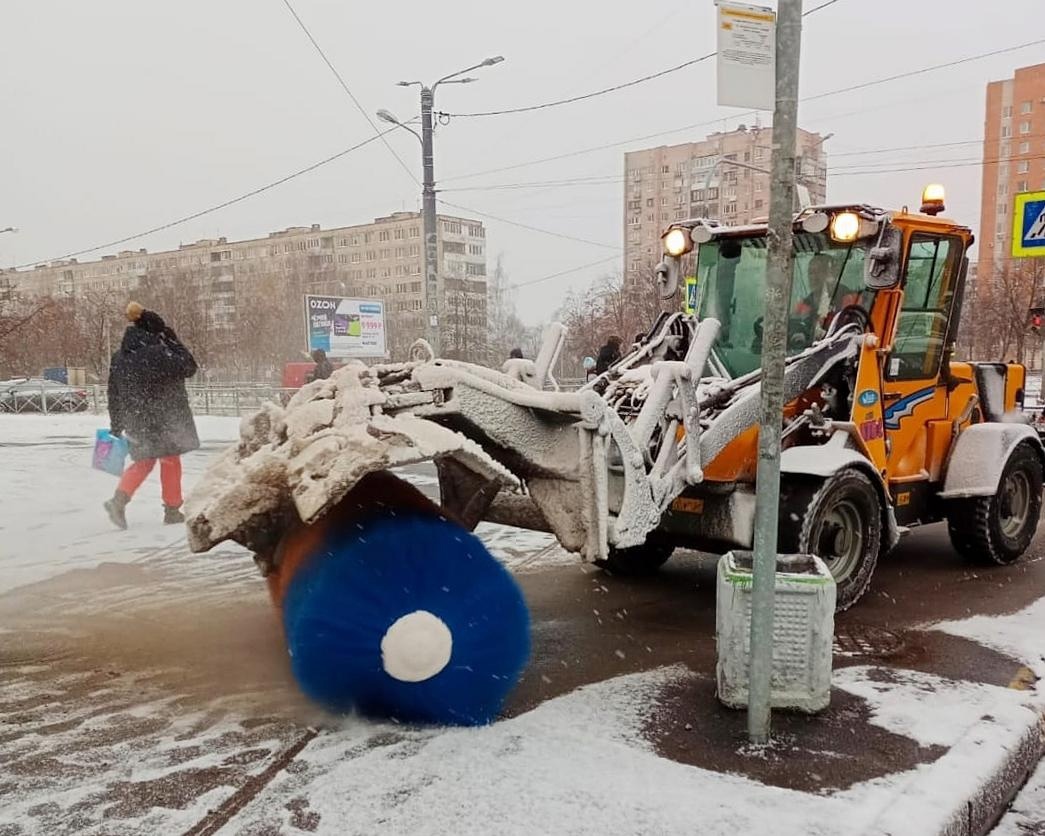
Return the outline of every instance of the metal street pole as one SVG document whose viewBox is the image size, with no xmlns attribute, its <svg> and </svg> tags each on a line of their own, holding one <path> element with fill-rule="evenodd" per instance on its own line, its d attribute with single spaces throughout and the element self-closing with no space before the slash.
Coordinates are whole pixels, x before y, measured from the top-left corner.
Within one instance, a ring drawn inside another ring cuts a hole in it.
<svg viewBox="0 0 1045 836">
<path fill-rule="evenodd" d="M 748 733 L 752 743 L 767 743 L 770 734 L 774 604 L 780 483 L 779 459 L 784 395 L 783 381 L 787 332 L 787 319 L 792 281 L 792 238 L 802 5 L 801 0 L 780 0 L 776 25 L 775 100 L 768 236 L 766 299 L 763 326 L 761 401 L 754 540 L 748 717 Z"/>
<path fill-rule="evenodd" d="M 425 336 L 436 356 L 440 356 L 440 321 L 438 258 L 438 244 L 434 172 L 433 129 L 432 119 L 434 100 L 434 89 L 427 86 L 421 87 L 422 153 L 423 180 L 422 191 L 422 222 L 424 243 L 426 311 Z"/>
<path fill-rule="evenodd" d="M 424 242 L 426 315 L 424 333 L 435 354 L 439 356 L 441 345 L 441 325 L 440 320 L 441 306 L 439 282 L 437 214 L 434 169 L 433 122 L 435 89 L 441 84 L 465 84 L 475 82 L 474 78 L 461 76 L 474 70 L 495 65 L 505 60 L 502 56 L 493 56 L 477 64 L 443 77 L 430 86 L 417 81 L 399 81 L 398 86 L 408 87 L 416 85 L 420 87 L 421 129 L 420 135 L 402 123 L 386 110 L 377 111 L 380 119 L 408 129 L 421 141 L 423 178 L 422 187 L 422 222 Z"/>
</svg>

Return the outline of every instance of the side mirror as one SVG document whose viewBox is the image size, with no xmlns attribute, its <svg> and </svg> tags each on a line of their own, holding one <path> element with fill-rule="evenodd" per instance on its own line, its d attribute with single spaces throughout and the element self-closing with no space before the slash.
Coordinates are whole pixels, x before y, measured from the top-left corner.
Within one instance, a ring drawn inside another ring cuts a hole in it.
<svg viewBox="0 0 1045 836">
<path fill-rule="evenodd" d="M 868 249 L 865 259 L 864 270 L 864 285 L 870 290 L 882 290 L 894 287 L 899 283 L 902 247 L 902 233 L 894 227 L 883 225 L 877 243 Z"/>
<path fill-rule="evenodd" d="M 673 298 L 678 291 L 680 284 L 681 260 L 677 258 L 668 258 L 660 262 L 654 270 L 654 274 L 660 298 L 666 300 Z"/>
</svg>

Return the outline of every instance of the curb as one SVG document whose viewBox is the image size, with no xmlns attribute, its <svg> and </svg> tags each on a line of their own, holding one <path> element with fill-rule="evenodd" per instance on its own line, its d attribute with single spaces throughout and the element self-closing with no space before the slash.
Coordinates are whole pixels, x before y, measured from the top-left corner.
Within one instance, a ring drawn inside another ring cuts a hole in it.
<svg viewBox="0 0 1045 836">
<path fill-rule="evenodd" d="M 993 717 L 986 717 L 970 728 L 958 743 L 936 763 L 941 764 L 953 755 L 957 765 L 988 762 L 980 775 L 971 775 L 966 772 L 955 776 L 954 796 L 943 799 L 938 796 L 938 776 L 917 775 L 901 790 L 902 798 L 877 819 L 867 833 L 876 836 L 930 836 L 986 836 L 1006 813 L 1011 802 L 1022 788 L 1045 754 L 1045 705 L 1037 701 L 1024 707 L 1031 715 L 1028 722 L 1013 736 L 1003 739 L 1002 730 Z M 926 808 L 935 811 L 933 826 L 911 830 L 920 821 L 927 824 Z M 959 786 L 964 781 L 973 785 L 966 787 Z"/>
</svg>

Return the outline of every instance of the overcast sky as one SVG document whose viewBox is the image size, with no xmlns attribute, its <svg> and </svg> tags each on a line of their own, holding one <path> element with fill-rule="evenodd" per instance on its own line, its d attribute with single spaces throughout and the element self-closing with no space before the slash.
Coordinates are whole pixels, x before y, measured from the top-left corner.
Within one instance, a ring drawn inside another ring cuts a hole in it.
<svg viewBox="0 0 1045 836">
<path fill-rule="evenodd" d="M 0 235 L 0 267 L 44 259 L 129 235 L 242 194 L 371 136 L 372 130 L 301 32 L 282 0 L 2 0 L 0 15 L 0 227 L 18 226 L 20 233 Z M 293 0 L 296 9 L 368 112 L 387 107 L 404 120 L 417 112 L 417 92 L 394 86 L 401 78 L 431 80 L 499 53 L 506 61 L 477 73 L 478 83 L 440 88 L 436 107 L 457 113 L 534 104 L 616 84 L 714 50 L 713 0 L 458 2 Z M 436 133 L 436 176 L 445 199 L 512 221 L 619 248 L 622 236 L 621 183 L 552 188 L 450 191 L 459 187 L 621 175 L 624 150 L 698 139 L 714 128 L 735 128 L 738 110 L 716 107 L 713 60 L 658 80 L 582 103 L 519 115 L 454 120 Z M 949 214 L 978 228 L 980 168 L 953 166 L 982 156 L 978 144 L 844 156 L 847 152 L 981 139 L 985 82 L 1009 76 L 1015 67 L 1045 61 L 1045 47 L 1038 46 L 800 105 L 801 126 L 829 133 L 829 199 L 863 201 L 890 207 L 917 203 L 922 184 L 936 179 L 948 185 Z M 805 19 L 801 84 L 805 96 L 1045 37 L 1042 0 L 840 0 Z M 253 238 L 292 225 L 361 223 L 391 211 L 419 208 L 418 187 L 379 141 L 325 167 L 228 209 L 125 245 L 160 250 L 205 237 Z M 616 251 L 487 220 L 490 265 L 501 252 L 513 282 L 522 282 L 612 257 Z M 549 316 L 566 291 L 620 265 L 618 259 L 519 292 L 519 311 L 531 323 Z M 475 178 L 464 175 L 611 143 L 617 147 Z M 416 139 L 400 131 L 390 143 L 419 177 L 419 153 Z M 930 167 L 926 170 L 855 175 L 854 165 L 883 168 Z M 717 119 L 718 123 L 628 144 L 623 141 Z"/>
</svg>

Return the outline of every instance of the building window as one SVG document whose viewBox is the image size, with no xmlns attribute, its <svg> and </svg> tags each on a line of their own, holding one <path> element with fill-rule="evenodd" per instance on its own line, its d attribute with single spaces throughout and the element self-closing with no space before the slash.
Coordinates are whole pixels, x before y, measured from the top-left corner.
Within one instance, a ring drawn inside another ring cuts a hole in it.
<svg viewBox="0 0 1045 836">
<path fill-rule="evenodd" d="M 1012 117 L 1013 109 L 1011 105 L 1002 107 L 1002 117 L 1007 118 Z"/>
<path fill-rule="evenodd" d="M 1019 148 L 1018 153 L 1023 154 L 1029 153 L 1030 147 L 1030 142 L 1024 141 L 1019 144 Z"/>
<path fill-rule="evenodd" d="M 1032 111 L 1032 101 L 1025 101 L 1021 103 L 1021 114 L 1030 114 Z"/>
<path fill-rule="evenodd" d="M 1019 129 L 1019 133 L 1022 135 L 1029 134 L 1031 130 L 1031 124 L 1030 120 L 1025 120 L 1020 122 Z"/>
<path fill-rule="evenodd" d="M 1017 193 L 1027 192 L 1029 189 L 1027 180 L 1022 180 L 1017 182 L 1016 187 Z"/>
<path fill-rule="evenodd" d="M 1029 161 L 1023 160 L 1017 163 L 1016 173 L 1023 174 L 1028 173 L 1029 169 Z"/>
<path fill-rule="evenodd" d="M 378 237 L 379 242 L 385 242 L 390 240 L 390 234 L 388 230 L 381 230 Z"/>
<path fill-rule="evenodd" d="M 349 263 L 348 262 L 348 258 L 347 256 L 343 254 L 339 254 L 338 257 L 338 263 L 343 264 Z"/>
<path fill-rule="evenodd" d="M 1000 216 L 1005 216 L 1007 213 L 1008 204 L 1004 202 L 999 202 L 997 209 L 997 214 Z"/>
<path fill-rule="evenodd" d="M 414 226 L 409 229 L 409 237 L 414 238 L 420 237 L 419 227 Z"/>
<path fill-rule="evenodd" d="M 404 230 L 401 228 L 396 228 L 394 231 L 394 237 L 396 240 L 400 240 L 404 238 Z"/>
<path fill-rule="evenodd" d="M 445 233 L 460 235 L 462 233 L 462 226 L 460 222 L 445 221 L 443 225 Z"/>
<path fill-rule="evenodd" d="M 371 243 L 373 239 L 373 232 L 365 232 L 363 238 L 363 243 L 367 244 Z"/>
<path fill-rule="evenodd" d="M 1012 136 L 1012 131 L 1011 126 L 1007 125 L 1003 125 L 1001 129 L 1001 135 L 1004 139 Z"/>
<path fill-rule="evenodd" d="M 444 241 L 443 244 L 443 253 L 464 254 L 466 251 L 466 245 L 460 242 Z"/>
<path fill-rule="evenodd" d="M 646 206 L 651 208 L 654 204 L 654 199 L 649 197 L 646 201 Z"/>
<path fill-rule="evenodd" d="M 664 174 L 670 173 L 670 166 L 668 165 L 662 165 L 661 169 L 661 173 Z"/>
<path fill-rule="evenodd" d="M 759 209 L 763 208 L 764 202 L 762 199 L 756 199 L 754 202 L 754 207 L 755 209 Z"/>
<path fill-rule="evenodd" d="M 470 244 L 468 248 L 470 255 L 477 256 L 483 256 L 483 246 Z"/>
<path fill-rule="evenodd" d="M 725 208 L 725 214 L 730 215 L 735 215 L 737 210 L 737 205 L 735 201 L 731 201 L 726 203 Z"/>
<path fill-rule="evenodd" d="M 360 263 L 361 258 L 359 252 L 352 252 L 350 258 L 351 264 L 356 264 Z"/>
<path fill-rule="evenodd" d="M 375 261 L 377 256 L 376 251 L 368 250 L 365 255 L 366 261 L 370 262 Z"/>
<path fill-rule="evenodd" d="M 760 179 L 754 183 L 754 191 L 759 193 L 763 191 L 763 183 Z"/>
</svg>

